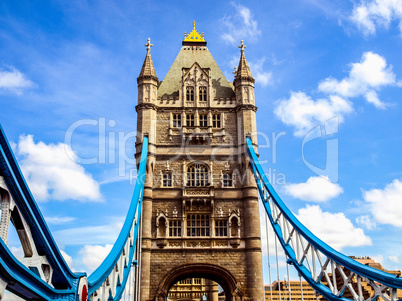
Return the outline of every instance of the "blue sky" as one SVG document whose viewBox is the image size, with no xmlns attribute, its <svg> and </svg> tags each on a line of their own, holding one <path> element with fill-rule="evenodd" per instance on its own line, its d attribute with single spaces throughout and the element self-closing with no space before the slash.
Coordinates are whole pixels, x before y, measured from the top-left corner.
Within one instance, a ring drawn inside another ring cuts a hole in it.
<svg viewBox="0 0 402 301">
<path fill-rule="evenodd" d="M 198 32 L 204 32 L 209 49 L 228 80 L 233 80 L 233 68 L 238 64 L 240 39 L 247 45 L 245 53 L 256 82 L 257 127 L 260 133 L 260 157 L 265 160 L 264 168 L 287 205 L 317 235 L 347 255 L 370 256 L 380 260 L 387 269 L 401 269 L 402 263 L 402 163 L 400 156 L 402 149 L 401 119 L 402 75 L 402 0 L 337 1 L 315 0 L 249 2 L 203 1 L 198 2 L 126 1 L 6 1 L 0 2 L 0 121 L 14 149 L 23 171 L 56 240 L 74 270 L 92 271 L 113 243 L 125 216 L 133 190 L 132 177 L 136 122 L 137 79 L 146 53 L 144 45 L 149 37 L 154 45 L 151 52 L 158 77 L 162 80 L 179 52 L 185 32 L 190 32 L 195 19 Z M 338 152 L 327 152 L 327 143 L 338 146 Z M 11 238 L 10 247 L 18 254 L 18 245 Z"/>
</svg>

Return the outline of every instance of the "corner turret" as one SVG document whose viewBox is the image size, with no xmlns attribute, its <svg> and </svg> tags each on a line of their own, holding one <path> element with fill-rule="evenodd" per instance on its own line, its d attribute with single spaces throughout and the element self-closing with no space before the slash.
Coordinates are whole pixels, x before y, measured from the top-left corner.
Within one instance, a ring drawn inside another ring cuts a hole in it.
<svg viewBox="0 0 402 301">
<path fill-rule="evenodd" d="M 255 105 L 254 98 L 254 86 L 255 80 L 252 75 L 245 56 L 244 51 L 245 46 L 243 40 L 241 40 L 241 45 L 237 47 L 241 48 L 241 54 L 239 64 L 237 70 L 234 71 L 235 76 L 233 84 L 235 88 L 236 98 L 237 103 L 248 105 L 247 104 Z"/>
<path fill-rule="evenodd" d="M 138 88 L 138 104 L 147 103 L 151 103 L 155 104 L 157 97 L 157 88 L 159 80 L 156 74 L 151 55 L 150 51 L 150 47 L 154 46 L 150 42 L 150 38 L 148 38 L 148 43 L 144 45 L 147 47 L 147 52 L 139 77 L 137 78 Z"/>
</svg>

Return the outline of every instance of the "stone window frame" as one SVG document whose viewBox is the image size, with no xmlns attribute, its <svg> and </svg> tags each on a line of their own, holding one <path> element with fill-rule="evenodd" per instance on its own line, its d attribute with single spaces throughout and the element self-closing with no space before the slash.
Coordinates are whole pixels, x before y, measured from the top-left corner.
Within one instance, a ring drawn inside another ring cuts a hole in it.
<svg viewBox="0 0 402 301">
<path fill-rule="evenodd" d="M 199 121 L 199 127 L 208 127 L 208 114 L 204 113 L 200 113 L 198 117 Z"/>
<path fill-rule="evenodd" d="M 203 162 L 190 162 L 186 167 L 185 172 L 186 170 L 186 177 L 185 175 L 186 182 L 186 186 L 189 187 L 207 187 L 211 185 L 210 179 L 211 177 L 210 172 L 211 174 L 211 169 L 207 163 Z"/>
<path fill-rule="evenodd" d="M 233 171 L 223 171 L 221 175 L 221 186 L 224 188 L 233 188 L 235 183 L 234 176 L 235 178 Z"/>
<path fill-rule="evenodd" d="M 201 102 L 207 102 L 207 87 L 205 86 L 199 86 L 198 96 L 199 96 L 198 100 Z"/>
<path fill-rule="evenodd" d="M 223 128 L 223 126 L 222 119 L 223 121 L 222 113 L 212 113 L 212 128 L 217 129 Z"/>
<path fill-rule="evenodd" d="M 195 114 L 193 113 L 186 113 L 186 127 L 195 127 Z"/>
<path fill-rule="evenodd" d="M 212 219 L 210 214 L 208 213 L 202 212 L 192 212 L 186 214 L 186 229 L 185 233 L 187 238 L 211 237 L 211 224 Z"/>
<path fill-rule="evenodd" d="M 194 87 L 192 86 L 186 86 L 186 101 L 190 101 L 193 102 L 195 98 L 194 95 L 195 94 L 194 91 Z"/>
<path fill-rule="evenodd" d="M 161 171 L 161 187 L 165 188 L 169 188 L 173 187 L 173 171 L 169 170 L 165 170 Z M 164 183 L 169 184 L 170 181 L 170 185 L 164 185 L 166 184 Z M 166 175 L 166 179 L 165 177 Z"/>
<path fill-rule="evenodd" d="M 216 218 L 214 220 L 214 226 L 215 224 L 214 231 L 214 237 L 228 237 L 229 229 L 228 224 L 228 219 Z M 223 231 L 223 235 L 218 234 L 218 230 L 221 234 Z"/>
<path fill-rule="evenodd" d="M 181 128 L 182 126 L 182 114 L 178 112 L 174 112 L 173 114 L 172 112 L 172 127 L 175 128 Z"/>
<path fill-rule="evenodd" d="M 168 237 L 182 237 L 183 231 L 183 224 L 181 219 L 177 219 L 177 218 L 175 219 L 170 219 L 168 223 Z M 176 230 L 177 235 L 171 235 L 171 233 L 176 232 L 173 230 Z"/>
</svg>

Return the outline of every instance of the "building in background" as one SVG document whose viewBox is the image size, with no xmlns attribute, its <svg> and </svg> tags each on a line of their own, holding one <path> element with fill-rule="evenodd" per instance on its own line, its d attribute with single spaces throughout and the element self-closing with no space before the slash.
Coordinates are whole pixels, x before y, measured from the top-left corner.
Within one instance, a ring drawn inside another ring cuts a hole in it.
<svg viewBox="0 0 402 301">
<path fill-rule="evenodd" d="M 308 301 L 327 300 L 327 299 L 320 295 L 316 296 L 314 289 L 305 281 L 274 281 L 271 286 L 269 285 L 265 285 L 265 300 L 285 301 L 286 300 Z M 353 259 L 363 264 L 401 277 L 401 271 L 393 271 L 385 270 L 380 263 L 375 262 L 373 259 L 367 256 L 361 257 L 349 256 Z M 366 299 L 373 294 L 373 288 L 363 281 L 363 295 L 365 300 Z M 336 273 L 338 288 L 341 288 L 343 284 L 342 274 Z M 348 298 L 353 298 L 351 291 L 347 288 L 345 291 L 344 296 Z M 397 295 L 399 299 L 402 299 L 402 290 L 398 290 Z M 349 276 L 350 272 L 344 269 L 345 275 Z M 357 284 L 357 280 L 355 278 L 353 283 Z M 353 288 L 357 291 L 357 286 Z M 271 289 L 272 291 L 272 299 L 271 296 Z"/>
</svg>

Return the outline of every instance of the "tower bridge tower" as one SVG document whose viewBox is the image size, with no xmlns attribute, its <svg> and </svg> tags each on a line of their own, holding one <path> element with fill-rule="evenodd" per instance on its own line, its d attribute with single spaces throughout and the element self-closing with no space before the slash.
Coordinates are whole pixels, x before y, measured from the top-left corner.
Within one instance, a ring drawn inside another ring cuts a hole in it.
<svg viewBox="0 0 402 301">
<path fill-rule="evenodd" d="M 226 300 L 264 300 L 262 274 L 260 232 L 257 188 L 249 163 L 245 141 L 249 135 L 256 146 L 256 110 L 254 94 L 254 80 L 245 57 L 243 40 L 240 46 L 240 59 L 233 83 L 228 82 L 209 51 L 204 36 L 196 31 L 194 21 L 192 32 L 185 37 L 180 51 L 163 81 L 159 81 L 151 57 L 151 44 L 148 38 L 146 55 L 138 80 L 137 131 L 137 159 L 140 155 L 142 139 L 145 135 L 149 137 L 149 153 L 145 183 L 142 228 L 141 279 L 141 300 L 166 300 L 169 289 L 178 281 L 188 278 L 205 278 L 218 282 L 225 292 Z"/>
</svg>

